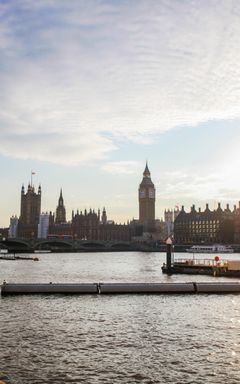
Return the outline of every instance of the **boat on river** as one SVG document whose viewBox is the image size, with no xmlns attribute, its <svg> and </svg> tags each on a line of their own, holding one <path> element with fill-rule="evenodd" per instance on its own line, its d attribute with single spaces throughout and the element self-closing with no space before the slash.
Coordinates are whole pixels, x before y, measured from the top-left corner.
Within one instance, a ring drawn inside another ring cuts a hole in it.
<svg viewBox="0 0 240 384">
<path fill-rule="evenodd" d="M 207 254 L 216 253 L 234 253 L 233 247 L 226 245 L 214 244 L 216 245 L 195 245 L 190 248 L 186 250 L 189 253 L 209 253 Z"/>
</svg>

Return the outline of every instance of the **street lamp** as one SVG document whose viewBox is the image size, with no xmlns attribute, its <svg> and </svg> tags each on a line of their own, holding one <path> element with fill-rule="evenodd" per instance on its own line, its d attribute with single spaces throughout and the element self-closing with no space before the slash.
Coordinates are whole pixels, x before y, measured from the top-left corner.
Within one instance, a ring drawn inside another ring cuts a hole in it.
<svg viewBox="0 0 240 384">
<path fill-rule="evenodd" d="M 172 245 L 172 240 L 169 236 L 168 239 L 166 241 L 166 260 L 167 272 L 171 273 L 169 272 L 171 272 L 172 259 L 171 255 Z"/>
</svg>

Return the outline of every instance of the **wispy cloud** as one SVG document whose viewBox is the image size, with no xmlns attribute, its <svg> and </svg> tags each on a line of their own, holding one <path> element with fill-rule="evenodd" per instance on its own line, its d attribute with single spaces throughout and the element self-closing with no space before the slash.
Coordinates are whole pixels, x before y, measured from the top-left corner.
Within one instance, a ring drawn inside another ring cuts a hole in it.
<svg viewBox="0 0 240 384">
<path fill-rule="evenodd" d="M 121 161 L 117 162 L 108 162 L 102 166 L 102 169 L 107 172 L 109 173 L 116 174 L 136 174 L 139 170 L 142 164 L 139 163 L 135 161 Z"/>
<path fill-rule="evenodd" d="M 32 158 L 60 163 L 71 164 L 98 160 L 105 157 L 119 145 L 119 137 L 136 142 L 149 142 L 151 136 L 182 125 L 195 125 L 211 119 L 225 119 L 240 116 L 240 68 L 238 64 L 240 60 L 239 46 L 240 40 L 240 4 L 238 0 L 229 2 L 216 0 L 196 2 L 188 1 L 144 1 L 122 2 L 98 0 L 80 1 L 53 1 L 13 0 L 0 5 L 1 26 L 0 31 L 0 52 L 1 56 L 0 73 L 0 98 L 1 104 L 0 119 L 1 139 L 0 152 L 12 156 L 22 158 Z"/>
<path fill-rule="evenodd" d="M 235 178 L 233 178 L 231 173 L 211 173 L 206 174 L 199 172 L 198 174 L 193 169 L 189 169 L 185 172 L 179 171 L 167 173 L 161 175 L 156 184 L 157 190 L 157 196 L 160 202 L 167 200 L 178 202 L 188 201 L 191 204 L 197 201 L 204 203 L 211 201 L 224 201 L 236 203 L 239 199 L 240 181 Z"/>
</svg>

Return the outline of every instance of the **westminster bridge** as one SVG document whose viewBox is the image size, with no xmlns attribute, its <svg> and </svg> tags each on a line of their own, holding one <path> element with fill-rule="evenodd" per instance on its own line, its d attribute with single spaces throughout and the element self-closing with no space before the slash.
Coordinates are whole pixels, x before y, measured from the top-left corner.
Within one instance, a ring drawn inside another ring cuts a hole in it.
<svg viewBox="0 0 240 384">
<path fill-rule="evenodd" d="M 15 238 L 6 238 L 0 239 L 0 250 L 6 250 L 13 253 L 29 253 L 41 251 L 60 252 L 98 252 L 129 251 L 161 251 L 165 250 L 165 245 L 160 246 L 153 242 L 149 243 L 139 243 L 123 241 L 99 241 L 75 239 L 37 239 Z"/>
</svg>

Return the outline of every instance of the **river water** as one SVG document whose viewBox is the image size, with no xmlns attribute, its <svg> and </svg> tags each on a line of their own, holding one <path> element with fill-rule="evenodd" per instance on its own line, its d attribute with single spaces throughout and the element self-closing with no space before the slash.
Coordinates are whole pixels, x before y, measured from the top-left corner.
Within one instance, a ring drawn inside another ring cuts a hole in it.
<svg viewBox="0 0 240 384">
<path fill-rule="evenodd" d="M 189 383 L 233 384 L 240 382 L 240 296 L 235 295 L 72 295 L 25 295 L 0 298 L 0 372 L 9 376 L 14 384 L 109 383 L 122 384 L 145 383 L 143 384 L 168 383 L 184 384 Z M 114 253 L 93 253 L 41 254 L 38 262 L 30 261 L 8 261 L 0 260 L 0 281 L 17 282 L 153 282 L 228 280 L 209 276 L 162 275 L 161 266 L 165 259 L 164 253 L 118 252 Z M 229 258 L 240 259 L 240 255 L 233 254 Z M 178 257 L 186 256 L 178 253 Z"/>
</svg>

